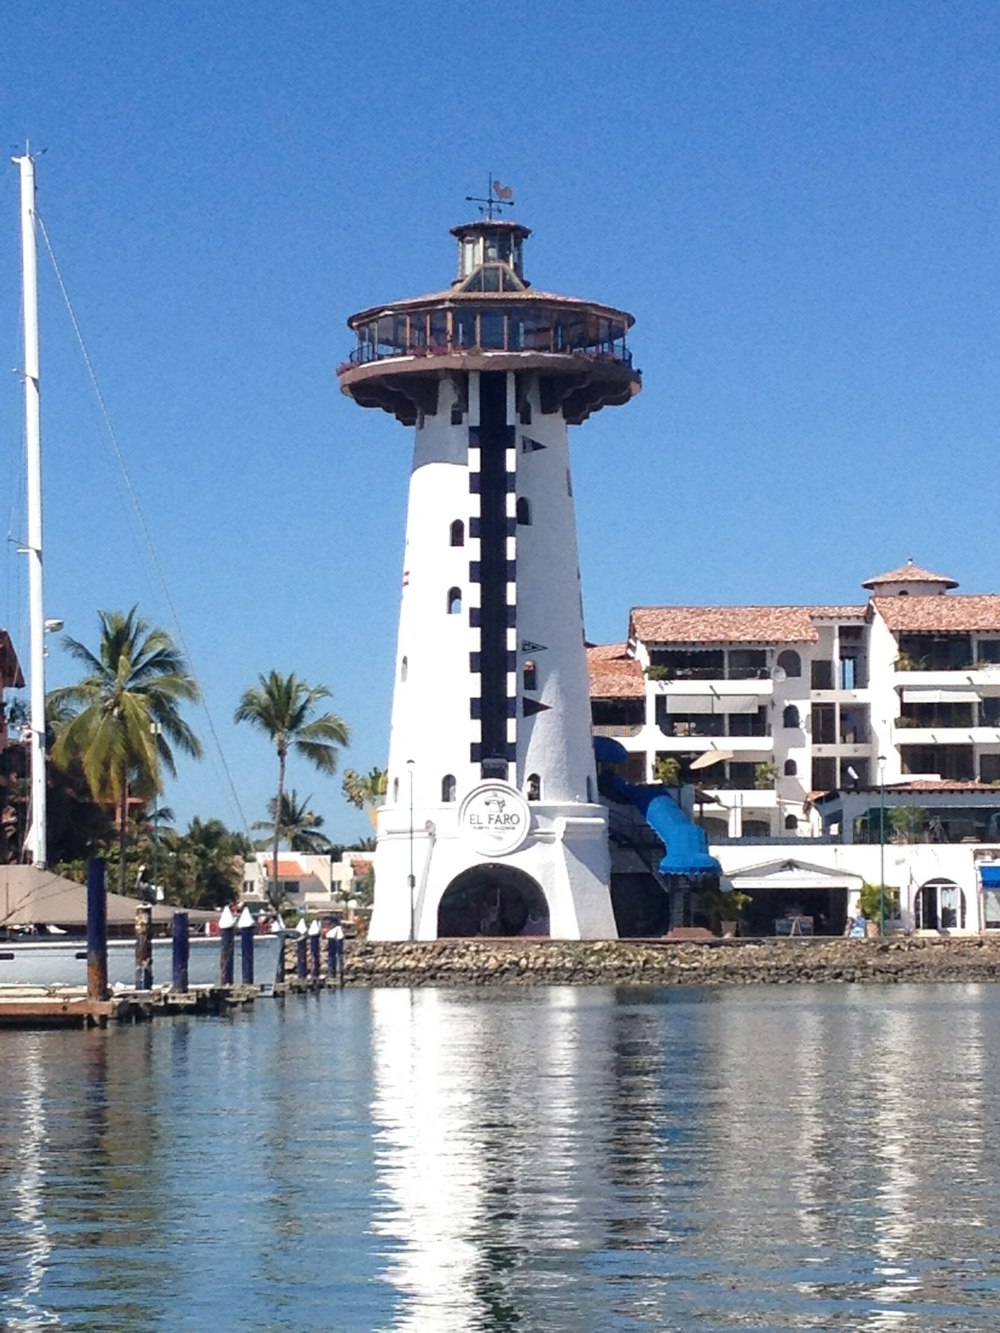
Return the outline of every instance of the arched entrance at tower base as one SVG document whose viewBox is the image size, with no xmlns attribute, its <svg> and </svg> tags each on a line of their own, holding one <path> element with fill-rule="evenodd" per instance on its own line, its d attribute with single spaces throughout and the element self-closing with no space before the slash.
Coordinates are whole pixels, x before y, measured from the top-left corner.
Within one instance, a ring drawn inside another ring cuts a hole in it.
<svg viewBox="0 0 1000 1333">
<path fill-rule="evenodd" d="M 469 868 L 455 877 L 442 896 L 438 907 L 437 938 L 480 936 L 499 936 L 514 937 L 524 935 L 547 936 L 550 929 L 548 904 L 543 890 L 530 875 L 514 867 L 498 863 L 484 863 Z"/>
</svg>

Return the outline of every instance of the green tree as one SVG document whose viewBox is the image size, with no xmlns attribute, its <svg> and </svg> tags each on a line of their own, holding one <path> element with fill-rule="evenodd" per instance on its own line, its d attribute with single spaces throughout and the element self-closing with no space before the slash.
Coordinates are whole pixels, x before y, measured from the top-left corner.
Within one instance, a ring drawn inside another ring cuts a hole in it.
<svg viewBox="0 0 1000 1333">
<path fill-rule="evenodd" d="M 366 774 L 360 774 L 352 769 L 345 770 L 342 781 L 342 791 L 346 799 L 357 808 L 365 811 L 373 826 L 377 828 L 377 811 L 384 802 L 387 786 L 387 770 L 374 767 Z"/>
<path fill-rule="evenodd" d="M 280 838 L 291 851 L 312 854 L 330 853 L 332 846 L 330 840 L 320 831 L 324 818 L 308 808 L 309 796 L 299 801 L 296 790 L 283 793 L 279 823 Z M 255 821 L 252 826 L 253 830 L 273 829 L 275 820 L 275 797 L 268 802 L 269 821 Z M 260 844 L 261 849 L 267 846 L 266 841 Z"/>
<path fill-rule="evenodd" d="M 278 758 L 278 780 L 275 800 L 271 811 L 274 822 L 272 845 L 272 895 L 276 904 L 279 896 L 278 859 L 287 757 L 291 749 L 307 760 L 320 772 L 331 775 L 337 770 L 338 748 L 349 745 L 349 727 L 339 716 L 331 712 L 317 714 L 317 707 L 322 700 L 331 697 L 326 686 L 311 686 L 293 674 L 285 676 L 273 670 L 267 676 L 259 675 L 257 685 L 244 691 L 234 716 L 237 723 L 245 721 L 265 734 L 275 746 Z"/>
<path fill-rule="evenodd" d="M 198 758 L 202 746 L 179 711 L 181 703 L 198 700 L 201 690 L 189 672 L 185 658 L 166 631 L 149 625 L 133 607 L 128 613 L 99 611 L 100 637 L 96 653 L 71 637 L 63 640 L 67 650 L 88 669 L 82 681 L 51 693 L 52 717 L 64 719 L 54 724 L 53 762 L 65 768 L 78 759 L 94 800 L 117 807 L 119 842 L 118 888 L 125 892 L 129 797 L 132 790 L 146 798 L 163 790 L 161 770 L 175 774 L 174 748 Z"/>
</svg>

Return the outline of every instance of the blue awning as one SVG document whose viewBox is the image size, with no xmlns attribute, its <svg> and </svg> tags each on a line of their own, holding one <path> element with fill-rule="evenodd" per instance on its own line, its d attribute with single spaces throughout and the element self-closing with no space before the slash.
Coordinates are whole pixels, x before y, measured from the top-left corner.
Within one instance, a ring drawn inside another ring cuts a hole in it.
<svg viewBox="0 0 1000 1333">
<path fill-rule="evenodd" d="M 599 735 L 594 737 L 593 742 L 595 757 L 599 762 L 620 763 L 628 762 L 628 752 L 620 742 L 610 737 Z"/>
<path fill-rule="evenodd" d="M 984 865 L 980 865 L 980 871 L 983 888 L 1000 889 L 1000 863 L 996 864 Z"/>
</svg>

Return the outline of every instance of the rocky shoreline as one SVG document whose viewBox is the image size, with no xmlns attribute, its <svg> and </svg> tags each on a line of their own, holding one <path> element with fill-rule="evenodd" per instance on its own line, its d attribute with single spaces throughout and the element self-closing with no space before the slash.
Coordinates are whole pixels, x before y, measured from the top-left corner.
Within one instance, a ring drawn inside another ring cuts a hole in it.
<svg viewBox="0 0 1000 1333">
<path fill-rule="evenodd" d="M 826 939 L 789 939 L 689 941 L 570 941 L 487 939 L 452 939 L 429 942 L 375 943 L 365 940 L 346 941 L 344 985 L 355 987 L 594 985 L 693 986 L 822 983 L 893 983 L 986 982 L 1000 979 L 1000 941 L 992 938 L 928 938 L 894 937 L 882 940 Z"/>
</svg>

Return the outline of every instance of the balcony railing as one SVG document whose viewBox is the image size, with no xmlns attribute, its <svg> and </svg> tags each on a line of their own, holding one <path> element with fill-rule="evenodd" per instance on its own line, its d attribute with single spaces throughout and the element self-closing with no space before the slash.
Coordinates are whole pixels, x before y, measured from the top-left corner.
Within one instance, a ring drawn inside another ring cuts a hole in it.
<svg viewBox="0 0 1000 1333">
<path fill-rule="evenodd" d="M 398 357 L 431 357 L 474 352 L 511 352 L 569 354 L 632 366 L 623 325 L 589 310 L 576 311 L 535 301 L 531 305 L 503 307 L 491 304 L 480 307 L 469 303 L 402 315 L 382 315 L 356 327 L 359 342 L 350 354 L 347 365 L 361 365 Z"/>
</svg>

